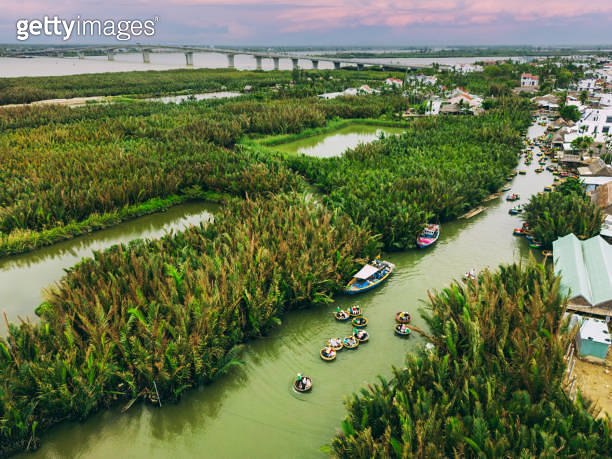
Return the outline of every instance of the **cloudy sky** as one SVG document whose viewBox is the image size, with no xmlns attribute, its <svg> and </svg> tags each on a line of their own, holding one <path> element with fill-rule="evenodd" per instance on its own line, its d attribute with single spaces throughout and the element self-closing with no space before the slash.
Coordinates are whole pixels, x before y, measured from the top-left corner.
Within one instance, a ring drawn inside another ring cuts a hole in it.
<svg viewBox="0 0 612 459">
<path fill-rule="evenodd" d="M 310 0 L 53 0 L 0 0 L 0 42 L 16 43 L 16 21 L 20 19 L 37 19 L 46 15 L 69 19 L 78 17 L 92 19 L 147 19 L 159 17 L 153 41 L 157 43 L 255 45 L 397 45 L 408 46 L 412 45 L 579 44 L 612 44 L 612 0 Z M 30 38 L 30 43 L 46 42 L 39 37 Z"/>
</svg>

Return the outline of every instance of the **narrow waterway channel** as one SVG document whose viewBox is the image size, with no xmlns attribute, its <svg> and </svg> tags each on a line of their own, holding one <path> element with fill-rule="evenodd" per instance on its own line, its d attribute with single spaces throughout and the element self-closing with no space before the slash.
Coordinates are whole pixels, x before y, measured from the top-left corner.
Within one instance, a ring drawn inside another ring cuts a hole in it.
<svg viewBox="0 0 612 459">
<path fill-rule="evenodd" d="M 403 133 L 404 129 L 399 127 L 377 126 L 356 123 L 343 127 L 332 132 L 313 136 L 282 144 L 271 147 L 271 148 L 290 153 L 296 153 L 319 157 L 326 157 L 339 156 L 345 151 L 350 148 L 354 148 L 361 143 L 368 143 L 379 138 L 381 134 L 390 135 Z"/>
<path fill-rule="evenodd" d="M 527 258 L 530 253 L 541 260 L 540 251 L 529 249 L 524 239 L 512 237 L 512 229 L 520 225 L 520 220 L 507 213 L 514 204 L 507 201 L 503 198 L 488 202 L 486 211 L 471 219 L 443 225 L 440 241 L 429 250 L 413 250 L 384 256 L 397 265 L 396 271 L 386 284 L 371 292 L 355 297 L 338 296 L 335 304 L 287 314 L 282 326 L 268 337 L 248 343 L 243 357 L 245 364 L 212 384 L 190 392 L 177 404 L 166 404 L 162 409 L 140 404 L 121 415 L 119 407 L 102 412 L 82 423 L 64 423 L 41 437 L 42 448 L 30 457 L 76 457 L 99 458 L 117 455 L 134 458 L 179 457 L 322 457 L 320 447 L 330 441 L 345 414 L 343 401 L 346 396 L 375 381 L 378 374 L 389 377 L 391 365 L 401 366 L 406 352 L 414 350 L 425 342 L 418 336 L 402 339 L 393 334 L 395 312 L 402 310 L 411 311 L 414 325 L 425 326 L 418 314 L 429 289 L 442 289 L 453 279 L 458 279 L 471 268 L 480 269 Z M 329 337 L 350 335 L 351 325 L 335 322 L 332 313 L 336 306 L 346 307 L 356 302 L 360 304 L 369 322 L 370 342 L 353 351 L 342 350 L 335 361 L 328 363 L 319 358 L 318 351 Z M 552 173 L 535 174 L 537 163 L 525 168 L 529 174 L 513 179 L 512 191 L 521 194 L 521 204 L 553 181 Z M 297 396 L 289 387 L 298 370 L 314 378 L 312 393 Z M 531 136 L 541 135 L 543 128 L 537 126 L 530 129 Z"/>
<path fill-rule="evenodd" d="M 93 250 L 100 250 L 135 239 L 157 238 L 171 231 L 177 231 L 189 225 L 210 220 L 214 212 L 219 207 L 215 204 L 198 202 L 191 202 L 170 208 L 165 212 L 130 220 L 113 227 L 82 236 L 31 252 L 16 256 L 0 259 L 0 311 L 5 312 L 10 322 L 17 322 L 19 317 L 35 320 L 34 308 L 42 302 L 41 291 L 61 278 L 65 269 L 69 268 L 85 257 L 90 257 Z M 4 323 L 0 329 L 2 334 L 7 333 Z"/>
</svg>

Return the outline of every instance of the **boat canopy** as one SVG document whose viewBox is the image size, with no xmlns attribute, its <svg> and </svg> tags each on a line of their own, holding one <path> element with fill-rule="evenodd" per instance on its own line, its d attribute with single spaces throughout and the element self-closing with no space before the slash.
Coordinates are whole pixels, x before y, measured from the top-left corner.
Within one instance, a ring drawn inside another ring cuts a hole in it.
<svg viewBox="0 0 612 459">
<path fill-rule="evenodd" d="M 365 280 L 372 276 L 374 274 L 379 271 L 379 268 L 377 268 L 373 266 L 368 264 L 363 267 L 360 271 L 356 273 L 353 277 L 361 280 Z"/>
</svg>

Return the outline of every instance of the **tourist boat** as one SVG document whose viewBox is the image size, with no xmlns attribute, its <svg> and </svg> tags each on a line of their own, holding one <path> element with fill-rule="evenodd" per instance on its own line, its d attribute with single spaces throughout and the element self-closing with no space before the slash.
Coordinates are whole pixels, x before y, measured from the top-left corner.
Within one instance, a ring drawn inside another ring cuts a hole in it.
<svg viewBox="0 0 612 459">
<path fill-rule="evenodd" d="M 396 324 L 395 327 L 395 333 L 400 336 L 409 336 L 411 333 L 410 327 L 409 329 L 406 324 Z"/>
<path fill-rule="evenodd" d="M 509 194 L 506 198 L 507 201 L 515 201 L 520 199 L 520 195 L 515 193 L 511 193 L 513 194 Z"/>
<path fill-rule="evenodd" d="M 509 214 L 512 215 L 516 215 L 522 212 L 522 209 L 519 207 L 514 207 L 509 210 Z"/>
<path fill-rule="evenodd" d="M 417 239 L 416 244 L 418 248 L 425 248 L 430 246 L 434 244 L 438 240 L 440 232 L 440 225 L 434 224 L 428 224 Z"/>
<path fill-rule="evenodd" d="M 542 244 L 542 243 L 538 241 L 533 241 L 533 240 L 529 243 L 529 247 L 534 248 L 541 248 Z"/>
<path fill-rule="evenodd" d="M 333 349 L 337 352 L 343 348 L 342 339 L 340 338 L 331 338 L 330 340 L 329 338 L 327 345 Z"/>
<path fill-rule="evenodd" d="M 325 347 L 320 350 L 320 356 L 323 360 L 327 361 L 331 361 L 335 359 L 336 357 L 336 350 L 335 350 L 331 347 Z"/>
<path fill-rule="evenodd" d="M 520 170 L 519 173 L 521 175 L 526 175 L 527 171 L 526 173 L 526 170 Z"/>
<path fill-rule="evenodd" d="M 350 319 L 350 315 L 347 311 L 343 310 L 339 310 L 334 313 L 335 319 L 339 321 L 346 321 Z"/>
<path fill-rule="evenodd" d="M 397 322 L 401 324 L 402 323 L 404 323 L 405 324 L 410 322 L 411 320 L 411 315 L 407 312 L 397 312 L 395 317 Z"/>
<path fill-rule="evenodd" d="M 389 262 L 376 259 L 367 264 L 358 272 L 353 277 L 353 278 L 345 288 L 345 292 L 350 295 L 365 292 L 379 285 L 387 279 L 392 273 L 395 267 L 395 265 Z"/>
<path fill-rule="evenodd" d="M 542 255 L 546 257 L 554 255 L 553 254 L 553 252 L 549 250 L 543 250 L 542 253 Z"/>
<path fill-rule="evenodd" d="M 359 345 L 359 341 L 356 337 L 352 336 L 351 336 L 344 338 L 343 343 L 344 348 L 349 349 L 355 349 Z"/>
<path fill-rule="evenodd" d="M 515 228 L 513 231 L 513 235 L 518 236 L 524 236 L 525 234 L 522 228 Z"/>
<path fill-rule="evenodd" d="M 367 326 L 368 322 L 367 318 L 360 316 L 361 317 L 356 317 L 352 319 L 352 325 L 355 327 L 359 328 L 363 328 Z"/>
<path fill-rule="evenodd" d="M 356 337 L 360 344 L 367 342 L 368 342 L 369 338 L 369 334 L 367 331 L 363 330 L 359 330 L 358 332 L 353 335 Z"/>
<path fill-rule="evenodd" d="M 464 281 L 475 280 L 476 278 L 476 274 L 472 272 L 469 272 L 464 274 L 463 279 Z"/>
<path fill-rule="evenodd" d="M 302 392 L 302 393 L 310 391 L 312 388 L 312 383 L 313 385 L 311 378 L 298 374 L 298 378 L 294 381 L 293 388 L 298 392 Z"/>
<path fill-rule="evenodd" d="M 511 187 L 510 186 L 507 186 L 503 187 L 501 191 L 503 192 L 510 191 L 511 189 Z"/>
<path fill-rule="evenodd" d="M 541 167 L 539 167 L 535 169 L 535 172 L 538 173 L 542 173 L 544 169 Z"/>
<path fill-rule="evenodd" d="M 552 191 L 552 187 L 550 186 L 545 186 L 544 189 L 545 192 L 550 192 Z"/>
<path fill-rule="evenodd" d="M 352 317 L 356 317 L 361 315 L 361 310 L 360 306 L 357 305 L 350 307 L 348 310 L 349 315 Z"/>
</svg>

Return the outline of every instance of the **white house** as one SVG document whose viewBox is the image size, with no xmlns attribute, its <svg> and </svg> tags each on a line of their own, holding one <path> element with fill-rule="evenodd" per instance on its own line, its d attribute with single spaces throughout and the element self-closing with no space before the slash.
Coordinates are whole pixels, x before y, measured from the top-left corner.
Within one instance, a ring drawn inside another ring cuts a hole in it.
<svg viewBox="0 0 612 459">
<path fill-rule="evenodd" d="M 465 63 L 460 63 L 453 66 L 453 70 L 454 70 L 461 73 L 482 72 L 484 70 L 482 66 L 481 65 L 477 65 Z"/>
<path fill-rule="evenodd" d="M 395 78 L 388 78 L 385 80 L 385 84 L 391 86 L 395 86 L 399 87 L 403 86 L 403 82 L 401 79 Z"/>
<path fill-rule="evenodd" d="M 461 88 L 456 88 L 451 94 L 447 102 L 451 104 L 459 104 L 462 100 L 464 105 L 467 105 L 471 108 L 476 108 L 482 106 L 483 99 L 475 95 L 469 93 Z"/>
<path fill-rule="evenodd" d="M 422 75 L 412 75 L 408 77 L 408 80 L 417 82 L 425 85 L 429 85 L 434 86 L 437 82 L 437 77 L 435 76 L 430 76 L 424 75 L 420 74 Z"/>
<path fill-rule="evenodd" d="M 581 80 L 580 80 L 577 87 L 579 91 L 586 90 L 590 92 L 591 92 L 599 88 L 598 82 L 597 79 L 593 78 L 589 78 Z"/>
<path fill-rule="evenodd" d="M 537 75 L 533 75 L 528 73 L 523 73 L 521 76 L 521 88 L 537 88 L 539 85 L 539 78 Z"/>
<path fill-rule="evenodd" d="M 565 139 L 566 142 L 570 142 L 575 138 L 581 136 L 589 136 L 593 138 L 595 142 L 605 143 L 612 134 L 612 108 L 602 108 L 600 109 L 586 109 L 583 115 L 572 130 L 572 134 L 568 134 Z"/>
</svg>

